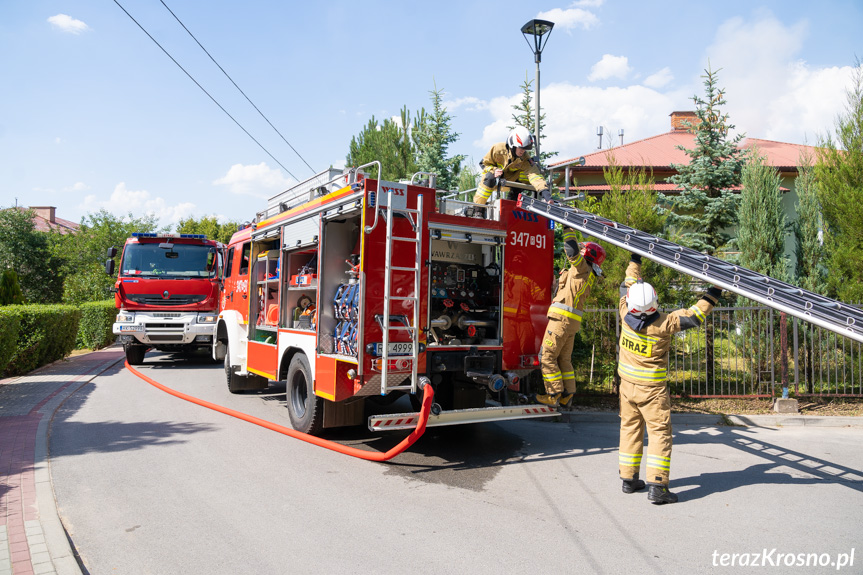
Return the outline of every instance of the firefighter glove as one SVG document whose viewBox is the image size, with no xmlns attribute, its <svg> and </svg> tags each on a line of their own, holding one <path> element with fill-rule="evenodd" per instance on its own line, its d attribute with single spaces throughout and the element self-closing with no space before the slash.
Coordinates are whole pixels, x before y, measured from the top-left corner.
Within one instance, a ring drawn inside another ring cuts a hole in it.
<svg viewBox="0 0 863 575">
<path fill-rule="evenodd" d="M 642 258 L 639 254 L 633 253 L 631 253 L 631 261 L 637 264 L 641 264 L 642 262 Z"/>
<path fill-rule="evenodd" d="M 715 287 L 716 286 L 712 286 L 708 288 L 706 294 L 714 298 L 718 301 L 720 297 L 722 292 L 721 288 Z"/>
<path fill-rule="evenodd" d="M 497 184 L 497 179 L 494 175 L 494 171 L 490 171 L 485 174 L 483 181 L 483 184 L 490 188 L 494 188 Z"/>
</svg>

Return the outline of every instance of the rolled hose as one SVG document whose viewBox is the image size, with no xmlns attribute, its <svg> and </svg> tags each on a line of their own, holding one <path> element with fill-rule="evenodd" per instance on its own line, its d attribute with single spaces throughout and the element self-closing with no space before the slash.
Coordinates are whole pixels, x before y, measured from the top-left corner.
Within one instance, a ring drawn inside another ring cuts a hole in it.
<svg viewBox="0 0 863 575">
<path fill-rule="evenodd" d="M 416 428 L 404 439 L 398 444 L 384 453 L 372 452 L 344 445 L 304 433 L 246 414 L 202 400 L 172 389 L 159 383 L 147 376 L 142 374 L 134 368 L 126 360 L 125 367 L 135 375 L 157 388 L 176 397 L 265 428 L 336 452 L 371 461 L 387 461 L 406 450 L 422 436 L 425 430 L 434 396 L 434 391 L 431 385 L 425 385 L 423 400 L 419 418 Z"/>
</svg>

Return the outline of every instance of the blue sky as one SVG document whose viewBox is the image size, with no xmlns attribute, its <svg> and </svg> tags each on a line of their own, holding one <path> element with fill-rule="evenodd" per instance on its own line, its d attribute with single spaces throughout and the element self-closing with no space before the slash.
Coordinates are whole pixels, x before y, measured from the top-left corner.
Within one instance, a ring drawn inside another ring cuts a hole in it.
<svg viewBox="0 0 863 575">
<path fill-rule="evenodd" d="M 709 61 L 726 93 L 731 123 L 748 136 L 809 145 L 832 129 L 845 104 L 855 57 L 862 57 L 863 4 L 860 0 L 782 1 L 658 1 L 584 0 L 579 2 L 445 1 L 421 3 L 388 1 L 164 0 L 167 4 L 304 159 L 293 152 L 217 68 L 159 0 L 117 0 L 247 130 L 287 169 L 287 173 L 200 90 L 112 0 L 3 0 L 0 11 L 0 207 L 56 205 L 58 217 L 75 221 L 102 208 L 117 215 L 155 213 L 162 225 L 171 225 L 183 217 L 215 215 L 224 220 L 247 220 L 266 207 L 266 199 L 313 173 L 344 162 L 350 141 L 373 115 L 380 120 L 396 115 L 405 104 L 412 113 L 431 106 L 429 91 L 440 88 L 459 139 L 450 149 L 478 162 L 492 144 L 505 138 L 524 80 L 535 78 L 534 57 L 519 29 L 526 21 L 538 17 L 556 22 L 542 57 L 540 95 L 546 119 L 544 150 L 558 150 L 561 159 L 590 153 L 598 147 L 597 126 L 615 137 L 622 128 L 626 143 L 668 131 L 671 111 L 693 109 L 692 95 L 703 95 L 703 75 Z"/>
</svg>

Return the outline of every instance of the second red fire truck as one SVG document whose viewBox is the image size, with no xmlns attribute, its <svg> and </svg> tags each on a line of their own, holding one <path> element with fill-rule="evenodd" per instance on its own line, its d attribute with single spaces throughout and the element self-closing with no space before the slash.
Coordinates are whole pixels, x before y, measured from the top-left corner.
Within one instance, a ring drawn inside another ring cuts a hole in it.
<svg viewBox="0 0 863 575">
<path fill-rule="evenodd" d="M 213 359 L 223 360 L 228 389 L 232 392 L 266 388 L 269 381 L 286 381 L 286 400 L 292 425 L 298 431 L 318 435 L 324 428 L 362 424 L 366 398 L 409 395 L 416 410 L 419 390 L 430 384 L 436 393 L 428 426 L 548 416 L 556 413 L 544 405 L 510 405 L 507 390 L 518 390 L 527 374 L 539 368 L 539 353 L 552 286 L 553 222 L 518 208 L 515 201 L 500 199 L 494 205 L 481 206 L 454 200 L 435 188 L 433 175 L 419 174 L 408 184 L 365 178 L 361 169 L 326 171 L 272 198 L 252 224 L 234 235 L 227 247 L 220 310 L 213 343 Z M 372 430 L 414 428 L 417 413 L 369 416 L 368 425 Z"/>
</svg>

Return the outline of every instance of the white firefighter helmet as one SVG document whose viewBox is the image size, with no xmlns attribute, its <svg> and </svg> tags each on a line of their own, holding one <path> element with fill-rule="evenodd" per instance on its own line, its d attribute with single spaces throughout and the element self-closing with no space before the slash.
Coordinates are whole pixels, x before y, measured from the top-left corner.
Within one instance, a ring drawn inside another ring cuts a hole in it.
<svg viewBox="0 0 863 575">
<path fill-rule="evenodd" d="M 521 126 L 516 126 L 510 133 L 507 139 L 507 145 L 510 149 L 518 147 L 526 149 L 532 149 L 534 140 L 532 134 L 525 128 Z"/>
<path fill-rule="evenodd" d="M 658 299 L 654 288 L 648 283 L 638 280 L 637 283 L 631 285 L 628 289 L 626 299 L 629 313 L 637 317 L 643 317 L 655 313 L 658 308 Z"/>
</svg>

